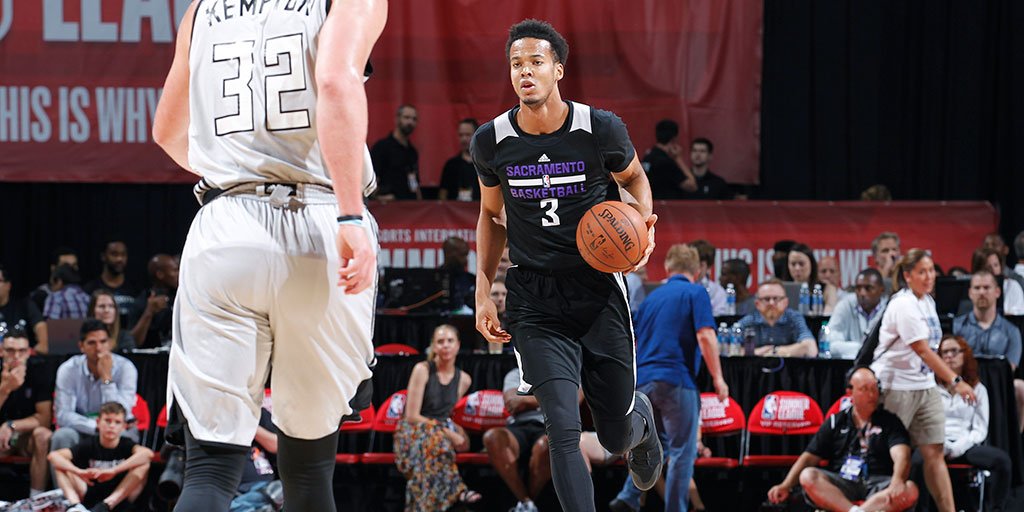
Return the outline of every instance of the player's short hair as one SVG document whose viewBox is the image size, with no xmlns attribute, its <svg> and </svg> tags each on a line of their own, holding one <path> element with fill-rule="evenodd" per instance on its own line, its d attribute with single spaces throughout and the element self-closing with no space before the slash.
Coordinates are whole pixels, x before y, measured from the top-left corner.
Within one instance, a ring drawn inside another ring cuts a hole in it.
<svg viewBox="0 0 1024 512">
<path fill-rule="evenodd" d="M 700 257 L 697 249 L 689 245 L 683 244 L 675 244 L 669 248 L 665 258 L 665 267 L 667 271 L 684 272 L 695 274 L 700 270 Z"/>
<path fill-rule="evenodd" d="M 700 257 L 700 262 L 706 263 L 710 266 L 714 264 L 716 249 L 711 243 L 703 239 L 699 239 L 689 242 L 690 246 L 696 249 Z"/>
<path fill-rule="evenodd" d="M 105 331 L 109 336 L 109 329 L 103 322 L 95 318 L 88 318 L 84 320 L 80 329 L 80 340 L 84 341 L 89 333 L 96 331 Z"/>
<path fill-rule="evenodd" d="M 873 240 L 871 244 L 872 254 L 877 254 L 880 244 L 882 240 L 890 239 L 895 240 L 896 244 L 900 246 L 900 239 L 899 235 L 894 232 L 886 231 L 876 236 Z"/>
<path fill-rule="evenodd" d="M 479 122 L 474 118 L 465 118 L 465 119 L 460 120 L 459 125 L 464 124 L 468 124 L 472 126 L 475 131 L 479 126 Z"/>
<path fill-rule="evenodd" d="M 708 139 L 703 137 L 699 137 L 692 140 L 691 145 L 691 149 L 698 144 L 703 144 L 707 146 L 709 154 L 714 152 L 714 146 L 712 142 Z"/>
<path fill-rule="evenodd" d="M 535 19 L 526 19 L 510 27 L 508 39 L 506 43 L 506 57 L 509 58 L 512 44 L 516 41 L 525 38 L 533 38 L 547 41 L 551 45 L 556 61 L 564 65 L 567 60 L 569 52 L 569 47 L 564 37 L 547 22 Z"/>
<path fill-rule="evenodd" d="M 106 402 L 101 405 L 99 411 L 99 415 L 110 414 L 120 414 L 127 417 L 127 411 L 123 405 L 115 401 L 109 401 L 111 402 Z"/>
<path fill-rule="evenodd" d="M 678 122 L 668 119 L 663 119 L 656 124 L 655 131 L 656 141 L 661 144 L 667 144 L 673 139 L 678 136 L 679 130 Z"/>
</svg>

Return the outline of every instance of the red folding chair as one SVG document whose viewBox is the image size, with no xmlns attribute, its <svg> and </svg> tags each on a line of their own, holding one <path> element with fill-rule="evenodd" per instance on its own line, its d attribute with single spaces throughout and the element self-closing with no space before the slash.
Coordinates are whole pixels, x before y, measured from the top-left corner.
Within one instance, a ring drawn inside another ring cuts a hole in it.
<svg viewBox="0 0 1024 512">
<path fill-rule="evenodd" d="M 847 409 L 852 406 L 852 398 L 851 394 L 847 393 L 835 401 L 824 415 L 826 419 L 831 416 Z"/>
<path fill-rule="evenodd" d="M 410 345 L 398 343 L 388 343 L 375 347 L 374 351 L 376 355 L 401 355 L 405 356 L 410 355 L 420 355 L 420 351 Z"/>
<path fill-rule="evenodd" d="M 812 435 L 816 433 L 823 421 L 823 416 L 819 405 L 810 397 L 802 393 L 790 391 L 775 391 L 764 396 L 755 406 L 751 412 L 747 422 L 746 437 L 744 444 L 745 450 L 741 458 L 741 466 L 782 467 L 791 466 L 797 459 L 799 455 L 769 454 L 750 454 L 751 446 L 751 435 L 773 436 Z"/>
<path fill-rule="evenodd" d="M 360 446 L 359 440 L 370 435 L 374 422 L 376 414 L 372 404 L 360 412 L 360 417 L 358 421 L 349 421 L 343 422 L 339 429 L 340 430 L 339 449 L 342 449 L 347 443 L 351 446 Z M 336 463 L 341 464 L 356 464 L 362 461 L 361 453 L 354 453 L 344 452 L 336 454 Z"/>
<path fill-rule="evenodd" d="M 466 430 L 470 436 L 479 436 L 491 428 L 506 425 L 509 414 L 505 407 L 503 393 L 499 390 L 479 390 L 465 396 L 458 401 L 452 412 L 452 419 Z M 487 465 L 491 463 L 488 453 L 478 452 L 456 453 L 456 464 L 472 464 Z"/>
<path fill-rule="evenodd" d="M 371 431 L 371 447 L 376 443 L 382 451 L 369 452 L 362 454 L 361 459 L 363 464 L 380 464 L 395 465 L 395 456 L 392 450 L 392 438 L 399 422 L 404 417 L 404 410 L 407 398 L 407 390 L 401 390 L 391 395 L 376 412 Z M 384 447 L 388 451 L 383 451 Z"/>
<path fill-rule="evenodd" d="M 135 403 L 132 409 L 132 414 L 135 419 L 135 424 L 140 433 L 140 439 L 144 437 L 144 435 L 150 426 L 151 414 L 148 403 L 146 401 L 141 395 L 136 394 L 136 398 Z"/>
<path fill-rule="evenodd" d="M 704 438 L 738 435 L 741 437 L 739 454 L 742 454 L 743 448 L 742 442 L 746 418 L 739 404 L 733 398 L 727 398 L 724 402 L 719 400 L 715 393 L 701 393 L 701 433 Z M 737 458 L 715 456 L 696 459 L 694 465 L 699 468 L 708 468 L 731 469 L 739 466 L 741 460 Z"/>
</svg>

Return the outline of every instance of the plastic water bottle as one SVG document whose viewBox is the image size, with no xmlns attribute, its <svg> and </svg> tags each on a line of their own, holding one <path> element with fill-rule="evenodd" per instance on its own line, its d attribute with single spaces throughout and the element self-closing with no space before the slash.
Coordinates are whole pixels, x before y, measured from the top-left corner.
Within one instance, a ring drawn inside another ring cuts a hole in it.
<svg viewBox="0 0 1024 512">
<path fill-rule="evenodd" d="M 749 326 L 744 329 L 743 348 L 744 355 L 749 356 L 755 355 L 756 339 L 757 338 L 755 327 Z"/>
<path fill-rule="evenodd" d="M 730 282 L 725 289 L 726 297 L 726 315 L 736 315 L 736 291 L 734 285 Z"/>
<path fill-rule="evenodd" d="M 799 310 L 798 310 L 801 315 L 808 315 L 810 311 L 810 290 L 808 285 L 805 281 L 801 286 L 799 293 Z"/>
<path fill-rule="evenodd" d="M 829 337 L 830 333 L 830 329 L 827 322 L 823 322 L 819 332 L 818 341 L 818 357 L 824 359 L 831 359 L 832 357 L 830 350 L 830 342 Z"/>
<path fill-rule="evenodd" d="M 814 285 L 811 297 L 811 314 L 814 316 L 821 316 L 824 312 L 824 298 L 822 286 L 820 283 Z"/>
<path fill-rule="evenodd" d="M 731 331 L 726 322 L 721 322 L 717 330 L 717 334 L 719 345 L 720 355 L 727 357 L 731 355 L 730 351 L 731 341 Z"/>
<path fill-rule="evenodd" d="M 738 356 L 743 355 L 742 344 L 744 340 L 744 332 L 737 321 L 732 325 L 731 351 L 731 355 Z"/>
</svg>

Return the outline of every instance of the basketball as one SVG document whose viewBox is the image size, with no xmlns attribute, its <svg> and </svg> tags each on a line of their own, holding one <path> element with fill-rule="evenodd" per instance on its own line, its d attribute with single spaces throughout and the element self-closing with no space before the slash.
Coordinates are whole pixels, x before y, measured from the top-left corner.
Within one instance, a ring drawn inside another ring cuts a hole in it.
<svg viewBox="0 0 1024 512">
<path fill-rule="evenodd" d="M 629 270 L 642 260 L 648 241 L 648 231 L 645 221 L 635 208 L 619 201 L 605 201 L 594 206 L 584 214 L 577 227 L 576 236 L 577 247 L 585 261 L 592 267 L 602 272 L 611 273 Z"/>
</svg>

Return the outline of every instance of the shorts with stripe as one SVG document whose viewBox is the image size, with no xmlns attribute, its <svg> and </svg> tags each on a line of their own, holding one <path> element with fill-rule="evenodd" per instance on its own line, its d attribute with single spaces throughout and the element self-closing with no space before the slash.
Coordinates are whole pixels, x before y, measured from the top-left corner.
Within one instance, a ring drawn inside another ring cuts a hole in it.
<svg viewBox="0 0 1024 512">
<path fill-rule="evenodd" d="M 532 388 L 551 380 L 564 379 L 581 386 L 594 415 L 606 418 L 625 417 L 632 409 L 636 378 L 634 340 L 624 278 L 621 274 L 606 274 L 587 267 L 559 272 L 534 271 L 513 265 L 507 273 L 506 320 L 522 375 L 519 393 L 529 393 Z"/>
<path fill-rule="evenodd" d="M 181 258 L 178 294 L 173 313 L 174 330 L 169 365 L 169 397 L 179 406 L 194 437 L 202 442 L 249 446 L 255 434 L 270 366 L 274 424 L 286 435 L 303 439 L 319 439 L 337 430 L 342 416 L 351 412 L 349 403 L 361 381 L 370 378 L 373 358 L 372 329 L 375 285 L 356 295 L 347 295 L 337 285 L 339 261 L 336 240 L 337 205 L 333 192 L 324 187 L 299 184 L 291 195 L 266 195 L 243 185 L 226 193 L 202 207 L 192 223 Z M 375 226 L 368 212 L 364 212 L 370 244 L 376 245 Z"/>
</svg>

